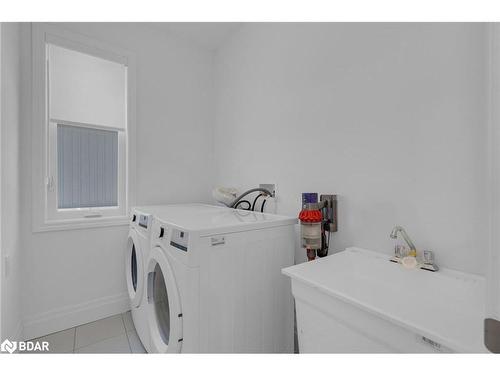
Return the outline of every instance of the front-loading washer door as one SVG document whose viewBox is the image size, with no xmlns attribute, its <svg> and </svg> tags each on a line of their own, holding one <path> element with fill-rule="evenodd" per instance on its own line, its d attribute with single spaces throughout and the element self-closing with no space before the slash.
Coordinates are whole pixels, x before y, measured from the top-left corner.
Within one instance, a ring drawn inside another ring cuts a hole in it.
<svg viewBox="0 0 500 375">
<path fill-rule="evenodd" d="M 127 245 L 126 258 L 126 279 L 128 292 L 132 307 L 137 307 L 140 305 L 144 289 L 143 251 L 141 247 L 137 233 L 134 229 L 130 229 Z"/>
<path fill-rule="evenodd" d="M 160 247 L 155 247 L 151 252 L 149 259 L 147 268 L 148 276 L 147 297 L 148 303 L 148 321 L 150 326 L 151 342 L 151 351 L 158 353 L 179 353 L 181 350 L 183 337 L 182 334 L 182 314 L 180 300 L 177 286 L 171 265 L 164 252 Z"/>
</svg>

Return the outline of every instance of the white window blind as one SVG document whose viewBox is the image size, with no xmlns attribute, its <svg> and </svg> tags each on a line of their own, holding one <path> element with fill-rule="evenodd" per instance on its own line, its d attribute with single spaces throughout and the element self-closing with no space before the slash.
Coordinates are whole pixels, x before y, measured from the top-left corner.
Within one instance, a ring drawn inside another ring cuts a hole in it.
<svg viewBox="0 0 500 375">
<path fill-rule="evenodd" d="M 118 174 L 118 131 L 105 130 L 57 124 L 57 160 L 58 182 L 58 209 L 73 208 L 106 207 L 118 206 L 118 188 L 117 184 Z"/>
<path fill-rule="evenodd" d="M 121 129 L 126 129 L 126 66 L 122 64 L 51 44 L 47 44 L 49 64 L 48 74 L 49 94 L 49 119 L 54 120 L 63 120 L 69 122 L 90 124 Z"/>
</svg>

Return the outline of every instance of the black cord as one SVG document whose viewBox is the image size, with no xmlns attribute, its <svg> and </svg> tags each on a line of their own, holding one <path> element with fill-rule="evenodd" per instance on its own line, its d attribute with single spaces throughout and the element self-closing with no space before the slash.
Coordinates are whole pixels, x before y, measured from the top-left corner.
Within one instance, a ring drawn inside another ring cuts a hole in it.
<svg viewBox="0 0 500 375">
<path fill-rule="evenodd" d="M 264 195 L 272 196 L 272 193 L 268 190 L 264 188 L 262 188 L 258 187 L 260 188 L 255 188 L 248 190 L 237 197 L 232 203 L 227 206 L 234 209 L 235 207 L 241 199 L 245 197 L 251 193 L 256 192 L 262 192 L 266 194 Z"/>
<path fill-rule="evenodd" d="M 262 194 L 258 194 L 254 200 L 252 205 L 251 208 L 252 211 L 255 211 L 255 206 L 258 199 L 262 196 L 264 196 L 264 194 L 260 193 Z"/>
<path fill-rule="evenodd" d="M 241 208 L 245 210 L 250 210 L 251 206 L 252 206 L 250 202 L 247 200 L 242 200 L 240 201 L 236 204 L 234 208 L 237 209 L 240 204 L 244 203 L 248 205 L 247 208 Z"/>
<path fill-rule="evenodd" d="M 330 246 L 330 237 L 331 233 L 328 229 L 327 231 L 328 226 L 328 222 L 324 222 L 320 225 L 322 225 L 321 238 L 321 249 L 317 249 L 317 253 L 319 257 L 324 257 L 328 255 Z M 325 232 L 328 231 L 328 233 Z"/>
<path fill-rule="evenodd" d="M 261 212 L 264 212 L 264 207 L 266 203 L 266 199 L 264 199 L 261 206 Z"/>
</svg>

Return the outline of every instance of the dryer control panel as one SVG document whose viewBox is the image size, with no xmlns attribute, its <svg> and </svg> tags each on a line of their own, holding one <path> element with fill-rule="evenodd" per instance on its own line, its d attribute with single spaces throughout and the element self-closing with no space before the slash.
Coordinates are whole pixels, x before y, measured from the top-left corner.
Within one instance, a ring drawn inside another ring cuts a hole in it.
<svg viewBox="0 0 500 375">
<path fill-rule="evenodd" d="M 152 233 L 151 240 L 151 247 L 160 246 L 164 252 L 186 266 L 191 266 L 191 259 L 196 252 L 190 252 L 192 244 L 188 242 L 193 239 L 190 233 L 181 228 L 174 228 L 171 224 L 163 222 L 155 217 L 153 216 L 151 219 L 150 225 Z"/>
<path fill-rule="evenodd" d="M 188 241 L 189 237 L 187 232 L 176 229 L 172 229 L 172 236 L 171 238 L 170 245 L 175 247 L 183 251 L 188 251 Z"/>
</svg>

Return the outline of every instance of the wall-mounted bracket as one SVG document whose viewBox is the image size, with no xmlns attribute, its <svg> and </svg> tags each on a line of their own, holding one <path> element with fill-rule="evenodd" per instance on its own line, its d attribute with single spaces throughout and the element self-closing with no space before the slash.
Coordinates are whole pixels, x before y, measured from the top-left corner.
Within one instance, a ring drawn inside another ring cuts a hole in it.
<svg viewBox="0 0 500 375">
<path fill-rule="evenodd" d="M 320 196 L 320 202 L 325 202 L 325 206 L 321 208 L 326 227 L 324 228 L 331 232 L 337 232 L 338 228 L 337 211 L 337 195 L 332 195 L 324 194 Z"/>
</svg>

